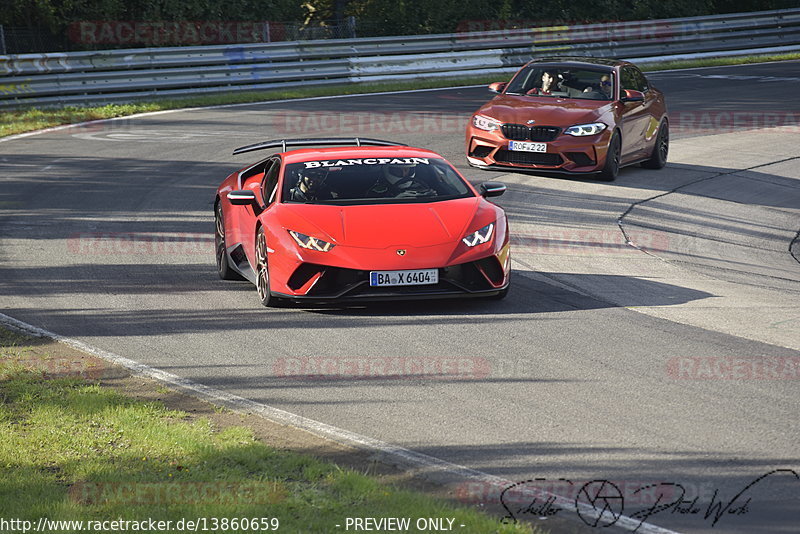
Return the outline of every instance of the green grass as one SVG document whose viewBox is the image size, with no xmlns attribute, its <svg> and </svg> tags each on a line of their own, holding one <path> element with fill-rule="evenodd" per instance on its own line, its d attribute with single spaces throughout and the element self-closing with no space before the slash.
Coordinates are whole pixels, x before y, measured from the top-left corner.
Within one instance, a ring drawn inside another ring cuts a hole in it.
<svg viewBox="0 0 800 534">
<path fill-rule="evenodd" d="M 644 65 L 642 70 L 651 71 L 694 68 L 703 67 L 736 65 L 765 62 L 793 60 L 800 59 L 800 53 L 788 53 L 782 54 L 756 56 L 728 57 L 722 58 L 711 58 L 695 60 L 687 60 L 675 61 L 657 64 Z"/>
<path fill-rule="evenodd" d="M 500 80 L 503 76 L 480 76 L 442 80 L 427 80 L 374 84 L 354 84 L 325 87 L 209 95 L 180 99 L 157 100 L 150 102 L 123 104 L 114 104 L 98 107 L 70 107 L 58 109 L 36 109 L 4 111 L 0 116 L 0 137 L 66 124 L 133 115 L 139 113 L 175 109 L 309 97 L 447 87 L 486 84 Z M 758 62 L 800 59 L 799 53 L 763 56 L 750 56 L 730 58 L 717 58 L 644 65 L 644 70 L 651 71 L 709 66 L 735 65 Z"/>
<path fill-rule="evenodd" d="M 176 109 L 300 98 L 417 89 L 423 89 L 489 83 L 495 78 L 479 77 L 439 80 L 370 84 L 353 84 L 324 87 L 314 87 L 285 90 L 217 94 L 177 99 L 167 99 L 148 102 L 124 104 L 111 104 L 99 107 L 68 107 L 56 109 L 35 109 L 3 111 L 0 115 L 0 137 L 66 124 L 133 115 L 139 113 Z"/>
<path fill-rule="evenodd" d="M 0 327 L 0 372 L 9 366 L 16 366 L 21 362 L 33 359 L 38 359 L 39 357 L 32 349 L 30 345 L 31 338 Z"/>
<path fill-rule="evenodd" d="M 218 428 L 207 419 L 193 420 L 158 403 L 142 402 L 79 378 L 44 379 L 42 373 L 23 368 L 13 357 L 25 348 L 26 338 L 0 330 L 0 437 L 0 517 L 36 522 L 40 519 L 94 521 L 151 519 L 176 522 L 183 518 L 278 518 L 281 532 L 332 532 L 349 517 L 455 517 L 460 531 L 474 533 L 511 533 L 532 532 L 527 526 L 502 524 L 498 519 L 417 493 L 385 486 L 372 478 L 304 455 L 272 449 L 257 441 L 248 427 Z M 218 532 L 249 531 L 245 529 L 218 528 Z"/>
<path fill-rule="evenodd" d="M 0 115 L 0 137 L 66 124 L 70 124 L 92 120 L 112 118 L 150 111 L 157 111 L 170 108 L 157 103 L 142 103 L 138 104 L 110 105 L 99 107 L 70 107 L 59 109 L 32 109 L 3 111 Z"/>
</svg>

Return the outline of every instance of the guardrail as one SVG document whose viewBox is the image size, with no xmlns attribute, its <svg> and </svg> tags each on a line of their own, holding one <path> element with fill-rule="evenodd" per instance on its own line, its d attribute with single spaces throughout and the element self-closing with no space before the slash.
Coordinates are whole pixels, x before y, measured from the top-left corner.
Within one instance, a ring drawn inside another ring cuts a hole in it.
<svg viewBox="0 0 800 534">
<path fill-rule="evenodd" d="M 679 58 L 779 52 L 800 50 L 800 9 L 780 10 L 698 17 L 434 35 L 289 42 L 262 44 L 132 49 L 85 52 L 0 55 L 0 108 L 92 104 L 237 91 L 253 91 L 302 86 L 509 74 L 534 57 L 557 55 L 616 57 L 647 63 Z"/>
</svg>

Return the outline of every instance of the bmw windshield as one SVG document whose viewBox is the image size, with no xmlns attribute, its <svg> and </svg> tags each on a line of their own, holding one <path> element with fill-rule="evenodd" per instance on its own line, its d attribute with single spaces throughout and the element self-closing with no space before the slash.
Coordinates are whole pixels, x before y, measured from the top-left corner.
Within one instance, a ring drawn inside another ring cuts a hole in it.
<svg viewBox="0 0 800 534">
<path fill-rule="evenodd" d="M 433 202 L 475 196 L 467 185 L 446 160 L 433 158 L 383 158 L 369 157 L 299 162 L 287 165 L 285 171 L 282 194 L 282 202 L 316 204 L 373 204 L 388 203 Z"/>
<path fill-rule="evenodd" d="M 613 71 L 606 69 L 598 70 L 581 68 L 553 66 L 537 64 L 527 66 L 516 75 L 508 85 L 504 94 L 598 100 L 608 101 L 613 99 L 615 78 Z"/>
</svg>

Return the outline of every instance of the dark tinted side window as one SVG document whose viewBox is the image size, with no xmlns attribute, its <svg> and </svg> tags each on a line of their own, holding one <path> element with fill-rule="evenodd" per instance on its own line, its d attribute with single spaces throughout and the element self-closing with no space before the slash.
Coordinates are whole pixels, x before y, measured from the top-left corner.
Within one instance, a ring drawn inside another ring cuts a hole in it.
<svg viewBox="0 0 800 534">
<path fill-rule="evenodd" d="M 636 86 L 636 81 L 635 76 L 633 70 L 629 67 L 623 67 L 621 74 L 621 88 L 624 90 L 638 90 Z"/>
<path fill-rule="evenodd" d="M 648 90 L 646 79 L 639 69 L 631 66 L 623 67 L 621 77 L 622 89 L 634 90 L 644 92 Z"/>
<path fill-rule="evenodd" d="M 265 205 L 269 205 L 275 201 L 275 192 L 278 180 L 278 177 L 280 169 L 280 160 L 273 160 L 268 164 L 271 165 L 265 174 L 262 187 L 262 193 Z"/>
<path fill-rule="evenodd" d="M 639 91 L 645 92 L 649 90 L 649 88 L 646 77 L 644 75 L 638 68 L 633 68 L 637 80 L 637 84 L 640 88 Z"/>
</svg>

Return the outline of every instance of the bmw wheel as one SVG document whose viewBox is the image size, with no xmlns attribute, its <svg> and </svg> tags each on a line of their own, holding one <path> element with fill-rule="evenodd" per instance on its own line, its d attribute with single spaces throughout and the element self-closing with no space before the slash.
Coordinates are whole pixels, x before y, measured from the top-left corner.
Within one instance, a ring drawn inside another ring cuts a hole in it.
<svg viewBox="0 0 800 534">
<path fill-rule="evenodd" d="M 667 122 L 662 122 L 658 132 L 656 140 L 651 157 L 641 164 L 642 167 L 652 169 L 661 169 L 666 165 L 669 147 L 669 128 Z"/>
<path fill-rule="evenodd" d="M 606 156 L 605 164 L 598 176 L 600 180 L 607 181 L 614 181 L 618 174 L 620 166 L 620 160 L 621 144 L 619 136 L 615 131 L 610 141 Z"/>
</svg>

